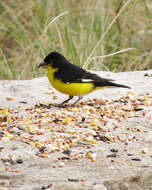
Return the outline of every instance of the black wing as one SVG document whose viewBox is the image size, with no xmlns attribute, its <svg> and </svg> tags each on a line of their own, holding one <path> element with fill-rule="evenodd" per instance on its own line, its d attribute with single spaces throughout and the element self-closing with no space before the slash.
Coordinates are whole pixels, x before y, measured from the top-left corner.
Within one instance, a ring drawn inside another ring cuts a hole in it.
<svg viewBox="0 0 152 190">
<path fill-rule="evenodd" d="M 70 63 L 67 60 L 66 62 L 62 62 L 62 64 L 60 64 L 60 66 L 59 70 L 55 72 L 55 78 L 59 79 L 66 83 L 71 82 L 83 82 L 83 79 L 85 79 L 96 82 L 101 81 L 99 82 L 104 81 L 114 81 L 111 79 L 103 78 L 95 74 L 85 70 L 78 66 Z"/>
</svg>

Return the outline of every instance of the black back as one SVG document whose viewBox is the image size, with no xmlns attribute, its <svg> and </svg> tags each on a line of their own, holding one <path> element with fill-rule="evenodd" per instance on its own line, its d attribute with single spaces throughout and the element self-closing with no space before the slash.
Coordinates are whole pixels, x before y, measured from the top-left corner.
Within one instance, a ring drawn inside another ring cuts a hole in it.
<svg viewBox="0 0 152 190">
<path fill-rule="evenodd" d="M 87 79 L 91 81 L 99 82 L 104 81 L 112 81 L 112 79 L 110 79 L 102 78 L 97 75 L 93 73 L 91 73 L 87 71 L 76 65 L 72 64 L 61 54 L 57 52 L 51 52 L 45 57 L 44 62 L 48 64 L 49 66 L 49 64 L 53 67 L 59 69 L 54 73 L 55 78 L 59 79 L 66 83 L 75 82 L 83 82 L 83 79 Z"/>
</svg>

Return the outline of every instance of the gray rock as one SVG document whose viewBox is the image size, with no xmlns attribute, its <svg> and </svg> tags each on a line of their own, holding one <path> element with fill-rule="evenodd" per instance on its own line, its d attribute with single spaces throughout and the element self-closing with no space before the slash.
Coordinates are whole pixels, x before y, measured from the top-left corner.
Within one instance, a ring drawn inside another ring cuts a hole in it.
<svg viewBox="0 0 152 190">
<path fill-rule="evenodd" d="M 0 190 L 18 190 L 22 189 L 31 190 L 49 189 L 54 190 L 133 190 L 152 190 L 152 109 L 152 105 L 149 106 L 143 105 L 142 109 L 146 112 L 146 116 L 142 116 L 142 110 L 136 112 L 139 113 L 139 117 L 131 117 L 126 120 L 117 123 L 119 127 L 112 131 L 111 121 L 110 119 L 105 127 L 108 131 L 102 134 L 109 136 L 118 136 L 122 139 L 135 139 L 126 144 L 120 141 L 118 141 L 111 143 L 101 141 L 101 142 L 94 145 L 91 151 L 95 151 L 97 155 L 95 162 L 91 162 L 90 159 L 83 158 L 76 160 L 61 160 L 61 165 L 64 163 L 63 167 L 56 166 L 58 167 L 53 167 L 55 159 L 66 155 L 59 152 L 50 153 L 49 158 L 41 158 L 36 156 L 38 150 L 34 147 L 22 141 L 14 140 L 0 140 L 0 147 L 2 150 L 0 153 Z M 31 107 L 40 102 L 60 103 L 66 98 L 66 95 L 59 93 L 53 89 L 55 96 L 56 94 L 59 98 L 53 101 L 53 95 L 49 96 L 48 91 L 52 92 L 52 88 L 48 82 L 47 77 L 28 80 L 19 80 L 12 81 L 0 80 L 0 109 L 22 107 L 27 108 Z M 152 70 L 147 71 L 139 71 L 119 73 L 103 72 L 96 72 L 103 77 L 108 77 L 113 79 L 118 83 L 127 85 L 131 87 L 131 90 L 119 88 L 113 88 L 96 91 L 84 97 L 82 101 L 91 100 L 92 98 L 112 100 L 117 100 L 126 94 L 130 91 L 137 96 L 140 96 L 148 93 L 152 96 L 152 78 L 151 76 Z M 43 140 L 51 135 L 49 132 L 45 131 L 44 135 L 37 136 L 35 140 Z M 84 145 L 78 145 L 71 150 L 74 151 L 81 151 L 85 153 L 87 150 L 83 148 Z M 16 116 L 20 115 L 24 116 L 29 114 L 24 109 L 19 112 L 17 108 Z M 54 107 L 48 112 L 52 113 L 60 109 Z M 18 159 L 23 160 L 23 163 L 18 164 L 14 161 Z M 144 132 L 129 132 L 135 129 L 139 129 Z M 22 130 L 22 127 L 15 126 L 17 131 Z M 74 129 L 75 125 L 71 125 L 70 129 Z M 118 152 L 110 151 L 115 148 Z M 148 72 L 149 76 L 143 76 Z M 8 99 L 12 97 L 12 101 Z M 54 127 L 58 127 L 57 123 Z M 19 170 L 19 172 L 14 171 Z"/>
</svg>

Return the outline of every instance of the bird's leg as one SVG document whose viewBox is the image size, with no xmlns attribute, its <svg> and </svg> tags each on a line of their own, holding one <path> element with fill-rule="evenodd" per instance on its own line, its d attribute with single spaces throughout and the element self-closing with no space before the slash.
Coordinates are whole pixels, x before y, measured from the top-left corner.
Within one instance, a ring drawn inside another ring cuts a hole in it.
<svg viewBox="0 0 152 190">
<path fill-rule="evenodd" d="M 79 99 L 75 101 L 72 105 L 73 106 L 79 102 L 83 97 L 81 94 L 78 98 Z"/>
<path fill-rule="evenodd" d="M 68 96 L 70 97 L 58 105 L 59 107 L 63 107 L 65 103 L 66 103 L 74 97 L 72 96 Z"/>
</svg>

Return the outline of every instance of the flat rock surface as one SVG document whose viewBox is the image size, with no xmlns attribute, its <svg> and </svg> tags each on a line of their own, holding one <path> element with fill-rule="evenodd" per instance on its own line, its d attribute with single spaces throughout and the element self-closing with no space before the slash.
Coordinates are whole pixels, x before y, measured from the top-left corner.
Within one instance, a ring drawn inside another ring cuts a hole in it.
<svg viewBox="0 0 152 190">
<path fill-rule="evenodd" d="M 20 189 L 33 190 L 41 190 L 45 189 L 58 190 L 120 190 L 152 190 L 152 70 L 148 71 L 139 71 L 119 73 L 103 72 L 96 72 L 103 77 L 108 77 L 114 79 L 116 83 L 128 85 L 132 89 L 114 88 L 105 89 L 96 91 L 84 97 L 80 103 L 74 107 L 59 108 L 55 106 L 68 97 L 56 91 L 50 86 L 46 77 L 29 80 L 17 80 L 13 81 L 1 80 L 0 83 L 0 190 L 16 190 Z M 51 104 L 48 108 L 49 103 Z"/>
</svg>

